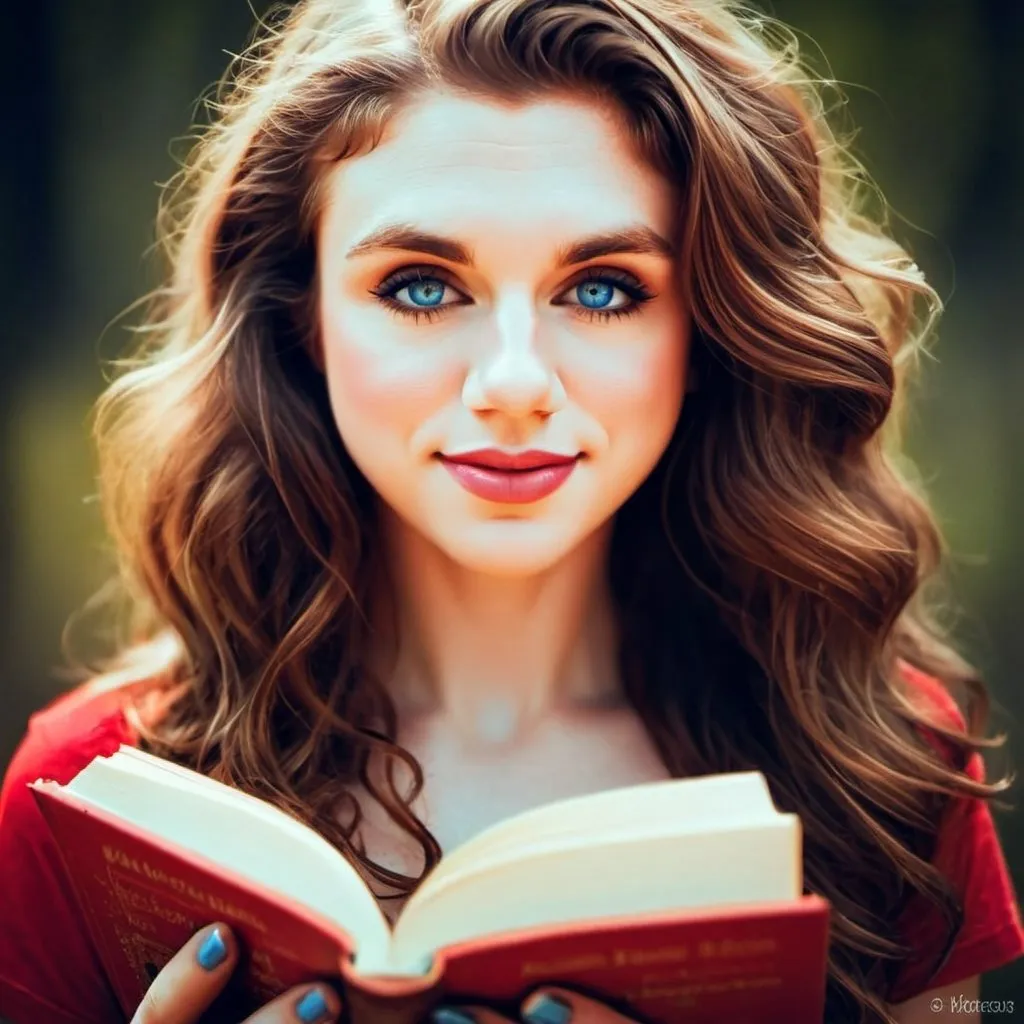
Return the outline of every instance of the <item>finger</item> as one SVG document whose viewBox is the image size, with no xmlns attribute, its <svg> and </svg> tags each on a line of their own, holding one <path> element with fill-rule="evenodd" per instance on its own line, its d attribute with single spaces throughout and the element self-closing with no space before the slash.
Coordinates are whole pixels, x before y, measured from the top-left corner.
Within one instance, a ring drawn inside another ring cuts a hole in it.
<svg viewBox="0 0 1024 1024">
<path fill-rule="evenodd" d="M 237 962 L 238 951 L 236 942 L 227 926 L 218 923 L 202 929 L 194 935 L 163 968 L 151 985 L 132 1019 L 132 1024 L 195 1024 L 227 983 Z"/>
<path fill-rule="evenodd" d="M 522 1003 L 521 1018 L 527 1024 L 592 1024 L 634 1024 L 633 1020 L 619 1013 L 603 1003 L 566 989 L 547 986 L 534 992 Z"/>
<path fill-rule="evenodd" d="M 297 986 L 268 1003 L 246 1020 L 245 1024 L 321 1024 L 338 1019 L 342 1008 L 340 997 L 328 985 L 319 984 Z"/>
<path fill-rule="evenodd" d="M 512 1024 L 509 1018 L 503 1016 L 485 1007 L 475 1006 L 444 1006 L 434 1010 L 429 1019 L 429 1024 Z"/>
</svg>

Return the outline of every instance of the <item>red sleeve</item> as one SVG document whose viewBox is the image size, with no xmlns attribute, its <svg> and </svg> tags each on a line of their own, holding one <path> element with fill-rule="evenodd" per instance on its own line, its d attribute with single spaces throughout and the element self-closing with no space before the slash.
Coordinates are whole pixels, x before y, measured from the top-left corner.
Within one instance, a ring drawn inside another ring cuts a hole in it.
<svg viewBox="0 0 1024 1024">
<path fill-rule="evenodd" d="M 977 798 L 960 798 L 951 803 L 939 832 L 934 864 L 951 883 L 963 905 L 963 925 L 948 959 L 933 976 L 931 972 L 942 954 L 946 932 L 942 917 L 934 907 L 917 903 L 909 907 L 903 932 L 913 951 L 894 988 L 892 1002 L 902 1002 L 924 991 L 955 983 L 1011 963 L 1024 954 L 1024 933 L 1019 906 L 989 805 Z M 939 682 L 912 671 L 907 676 L 919 687 L 944 726 L 962 729 L 965 723 L 954 701 Z M 967 773 L 976 780 L 984 779 L 984 762 L 977 753 L 968 762 Z"/>
<path fill-rule="evenodd" d="M 63 697 L 31 718 L 27 733 L 9 765 L 0 794 L 0 876 L 3 880 L 3 897 L 0 901 L 0 1018 L 20 1024 L 110 1024 L 124 1019 L 98 960 L 59 853 L 26 785 L 40 777 L 67 783 L 96 756 L 112 753 L 123 742 L 133 741 L 114 694 L 85 699 L 84 690 Z"/>
</svg>

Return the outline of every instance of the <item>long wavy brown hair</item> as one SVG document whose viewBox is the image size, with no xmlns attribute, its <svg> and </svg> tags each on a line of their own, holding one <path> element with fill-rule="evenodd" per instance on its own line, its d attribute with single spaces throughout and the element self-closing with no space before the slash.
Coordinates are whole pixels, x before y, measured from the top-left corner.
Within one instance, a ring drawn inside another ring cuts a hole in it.
<svg viewBox="0 0 1024 1024">
<path fill-rule="evenodd" d="M 984 740 L 985 688 L 950 645 L 923 588 L 940 577 L 945 550 L 927 504 L 901 471 L 897 445 L 904 392 L 942 303 L 903 249 L 888 237 L 880 197 L 826 117 L 826 88 L 802 66 L 793 35 L 773 21 L 713 0 L 310 0 L 267 20 L 212 102 L 213 116 L 161 209 L 160 234 L 170 267 L 166 286 L 153 295 L 137 351 L 99 401 L 97 421 L 102 497 L 131 611 L 121 668 L 160 713 L 136 716 L 148 748 L 268 800 L 312 825 L 393 894 L 410 892 L 441 857 L 438 843 L 410 809 L 423 779 L 414 757 L 397 744 L 395 707 L 369 668 L 366 598 L 378 550 L 373 492 L 337 436 L 317 359 L 315 230 L 325 175 L 336 162 L 373 146 L 395 110 L 416 91 L 439 86 L 523 103 L 556 91 L 595 96 L 617 105 L 641 155 L 679 187 L 680 282 L 692 310 L 697 392 L 689 397 L 665 458 L 617 516 L 609 569 L 622 623 L 621 673 L 629 696 L 673 775 L 755 768 L 766 774 L 779 806 L 799 813 L 805 828 L 805 884 L 834 907 L 828 1020 L 888 1019 L 886 998 L 908 950 L 893 937 L 909 899 L 923 899 L 942 915 L 952 945 L 962 913 L 956 894 L 933 865 L 938 822 L 953 797 L 990 797 L 1007 784 L 971 782 L 963 767 Z M 422 875 L 406 878 L 371 861 L 360 841 L 359 782 L 423 848 Z M 963 697 L 967 732 L 937 722 L 906 687 L 900 663 L 924 670 Z M 412 771 L 412 791 L 369 769 L 371 760 Z"/>
</svg>

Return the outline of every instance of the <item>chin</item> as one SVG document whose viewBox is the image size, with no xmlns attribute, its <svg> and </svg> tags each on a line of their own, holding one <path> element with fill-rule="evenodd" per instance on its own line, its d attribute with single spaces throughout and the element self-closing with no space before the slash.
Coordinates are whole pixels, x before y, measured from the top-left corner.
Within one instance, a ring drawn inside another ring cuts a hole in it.
<svg viewBox="0 0 1024 1024">
<path fill-rule="evenodd" d="M 434 541 L 453 562 L 472 572 L 508 578 L 523 578 L 539 574 L 553 567 L 580 544 L 584 538 L 577 525 L 559 524 L 510 517 L 506 519 L 495 519 L 458 524 L 443 536 L 434 536 Z"/>
</svg>

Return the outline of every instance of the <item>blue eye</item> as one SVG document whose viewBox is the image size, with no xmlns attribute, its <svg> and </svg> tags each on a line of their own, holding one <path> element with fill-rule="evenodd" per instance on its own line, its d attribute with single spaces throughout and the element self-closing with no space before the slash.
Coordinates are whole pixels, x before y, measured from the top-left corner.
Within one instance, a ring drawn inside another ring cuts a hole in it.
<svg viewBox="0 0 1024 1024">
<path fill-rule="evenodd" d="M 607 307 L 611 302 L 616 290 L 615 286 L 604 280 L 589 280 L 576 285 L 576 297 L 585 308 L 598 309 Z"/>
<path fill-rule="evenodd" d="M 400 297 L 402 292 L 407 292 L 409 299 L 414 305 L 427 308 L 436 307 L 442 302 L 447 287 L 445 283 L 435 278 L 423 278 L 412 282 L 394 293 L 396 298 Z"/>
<path fill-rule="evenodd" d="M 396 272 L 370 291 L 382 304 L 397 315 L 410 318 L 417 323 L 420 319 L 433 320 L 448 311 L 450 307 L 465 304 L 470 301 L 458 288 L 448 282 L 442 274 L 432 268 L 409 267 Z"/>
<path fill-rule="evenodd" d="M 616 268 L 592 268 L 578 281 L 564 292 L 556 304 L 569 306 L 584 318 L 605 320 L 634 314 L 648 300 L 652 297 L 652 293 L 632 274 Z"/>
</svg>

